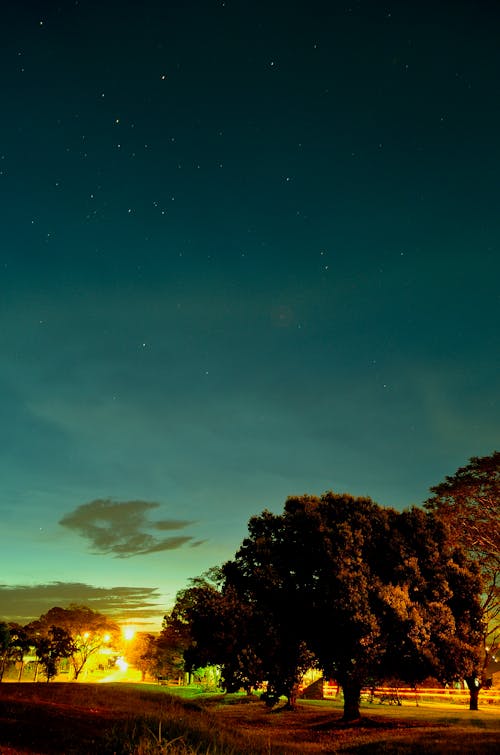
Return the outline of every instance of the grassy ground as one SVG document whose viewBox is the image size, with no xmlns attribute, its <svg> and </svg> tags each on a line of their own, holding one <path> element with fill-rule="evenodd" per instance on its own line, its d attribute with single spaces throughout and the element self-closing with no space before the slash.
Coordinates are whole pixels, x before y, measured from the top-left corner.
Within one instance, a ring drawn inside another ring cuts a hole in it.
<svg viewBox="0 0 500 755">
<path fill-rule="evenodd" d="M 314 753 L 496 753 L 500 748 L 500 709 L 491 707 L 473 713 L 455 706 L 382 706 L 377 704 L 363 706 L 361 723 L 348 726 L 341 722 L 341 706 L 334 701 L 302 702 L 295 712 L 276 710 L 269 712 L 258 699 L 239 696 L 203 695 L 197 690 L 176 690 L 176 697 L 168 693 L 175 691 L 153 685 L 51 683 L 23 684 L 0 684 L 0 755 L 87 755 L 92 752 L 101 755 L 160 755 L 164 753 L 210 755 L 306 755 Z"/>
</svg>

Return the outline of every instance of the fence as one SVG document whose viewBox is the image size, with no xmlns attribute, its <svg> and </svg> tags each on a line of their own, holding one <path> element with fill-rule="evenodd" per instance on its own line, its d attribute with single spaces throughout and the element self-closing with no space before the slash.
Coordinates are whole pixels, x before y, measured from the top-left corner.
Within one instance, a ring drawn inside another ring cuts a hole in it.
<svg viewBox="0 0 500 755">
<path fill-rule="evenodd" d="M 441 702 L 461 704 L 465 706 L 469 704 L 470 695 L 468 689 L 439 688 L 421 687 L 415 688 L 407 687 L 384 686 L 373 688 L 364 688 L 361 693 L 362 702 L 375 702 L 401 705 L 403 701 L 414 702 L 417 706 L 421 702 Z M 500 704 L 500 689 L 482 689 L 479 694 L 479 704 Z M 323 686 L 323 699 L 331 699 L 337 697 L 341 691 L 336 683 L 324 681 Z"/>
</svg>

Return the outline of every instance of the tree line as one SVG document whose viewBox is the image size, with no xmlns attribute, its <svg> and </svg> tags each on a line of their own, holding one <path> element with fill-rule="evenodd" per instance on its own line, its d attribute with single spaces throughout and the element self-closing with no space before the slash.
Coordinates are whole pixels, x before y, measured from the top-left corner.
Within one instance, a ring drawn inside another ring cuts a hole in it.
<svg viewBox="0 0 500 755">
<path fill-rule="evenodd" d="M 306 495 L 288 498 L 280 515 L 266 510 L 249 520 L 247 537 L 231 560 L 194 579 L 178 593 L 174 607 L 166 614 L 160 635 L 142 634 L 129 646 L 128 659 L 144 674 L 174 678 L 183 673 L 211 667 L 218 685 L 228 691 L 243 689 L 249 692 L 265 683 L 264 701 L 271 706 L 284 696 L 290 709 L 294 707 L 299 683 L 307 670 L 314 667 L 343 687 L 345 721 L 359 718 L 360 689 L 392 679 L 415 685 L 431 676 L 444 684 L 465 679 L 470 691 L 470 709 L 478 708 L 478 695 L 500 641 L 500 607 L 498 577 L 500 570 L 500 452 L 484 457 L 476 457 L 434 489 L 424 505 L 401 512 L 381 506 L 369 499 L 328 492 L 319 497 Z M 21 669 L 27 649 L 32 647 L 48 681 L 55 675 L 60 658 L 67 658 L 77 679 L 89 658 L 107 642 L 118 643 L 118 625 L 87 607 L 73 606 L 67 609 L 55 608 L 25 627 L 0 622 L 0 682 L 7 663 L 17 661 Z"/>
<path fill-rule="evenodd" d="M 35 680 L 40 667 L 48 683 L 57 673 L 62 659 L 67 659 L 72 671 L 72 679 L 78 679 L 89 659 L 106 646 L 118 647 L 120 643 L 120 627 L 106 616 L 85 606 L 72 605 L 67 608 L 54 607 L 34 621 L 23 626 L 13 622 L 0 622 L 0 683 L 8 666 L 15 664 L 18 669 L 18 679 L 21 680 L 24 669 L 26 657 L 35 657 Z"/>
</svg>

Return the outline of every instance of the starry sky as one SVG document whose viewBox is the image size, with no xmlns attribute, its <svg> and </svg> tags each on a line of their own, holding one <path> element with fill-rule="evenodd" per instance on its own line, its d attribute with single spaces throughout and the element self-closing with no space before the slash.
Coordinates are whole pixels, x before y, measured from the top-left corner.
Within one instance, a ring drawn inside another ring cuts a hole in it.
<svg viewBox="0 0 500 755">
<path fill-rule="evenodd" d="M 347 491 L 399 509 L 424 502 L 430 488 L 475 455 L 490 454 L 498 444 L 498 373 L 500 109 L 499 8 L 497 2 L 426 2 L 225 0 L 25 2 L 2 7 L 0 157 L 0 523 L 0 617 L 27 622 L 53 606 L 79 602 L 149 629 L 156 626 L 188 579 L 231 557 L 244 537 L 248 518 L 266 508 L 280 512 L 287 495 Z"/>
</svg>

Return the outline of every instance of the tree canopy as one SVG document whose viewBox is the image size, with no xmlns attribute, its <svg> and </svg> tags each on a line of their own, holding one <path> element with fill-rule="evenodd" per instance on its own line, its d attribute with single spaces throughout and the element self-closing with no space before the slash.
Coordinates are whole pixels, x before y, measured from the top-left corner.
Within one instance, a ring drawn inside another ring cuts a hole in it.
<svg viewBox="0 0 500 755">
<path fill-rule="evenodd" d="M 458 469 L 455 474 L 446 477 L 444 481 L 430 489 L 433 495 L 426 501 L 425 507 L 436 514 L 448 529 L 451 540 L 465 549 L 468 554 L 479 566 L 483 578 L 482 599 L 483 636 L 481 658 L 478 667 L 467 681 L 471 692 L 471 708 L 477 708 L 477 690 L 485 682 L 489 661 L 500 651 L 500 452 L 494 451 L 490 456 L 472 457 L 467 465 Z"/>
<path fill-rule="evenodd" d="M 412 683 L 431 675 L 449 682 L 471 671 L 477 661 L 477 648 L 480 634 L 479 577 L 477 569 L 447 536 L 447 531 L 437 517 L 418 508 L 402 513 L 381 507 L 371 500 L 328 492 L 321 497 L 307 496 L 288 498 L 281 516 L 265 511 L 249 521 L 249 534 L 233 558 L 220 568 L 218 584 L 199 586 L 182 593 L 174 611 L 189 627 L 191 641 L 185 657 L 223 665 L 223 675 L 233 683 L 267 681 L 271 698 L 284 694 L 293 706 L 297 683 L 306 667 L 316 664 L 343 686 L 345 706 L 344 715 L 348 721 L 359 716 L 360 688 L 370 680 L 396 676 Z"/>
<path fill-rule="evenodd" d="M 467 465 L 460 468 L 452 475 L 446 477 L 442 483 L 430 488 L 432 495 L 425 503 L 426 508 L 436 512 L 449 526 L 452 534 L 471 554 L 488 568 L 500 572 L 500 452 L 494 451 L 491 455 L 482 457 L 472 457 Z"/>
<path fill-rule="evenodd" d="M 164 649 L 165 657 L 171 657 L 176 650 L 181 649 L 187 671 L 192 672 L 205 667 L 215 665 L 224 666 L 227 658 L 234 652 L 235 635 L 234 631 L 234 619 L 225 598 L 217 588 L 212 576 L 207 575 L 191 580 L 191 585 L 178 593 L 174 608 L 164 619 L 163 629 L 159 639 L 159 646 Z"/>
<path fill-rule="evenodd" d="M 72 656 L 75 652 L 76 648 L 71 636 L 67 631 L 59 626 L 52 625 L 48 628 L 46 633 L 34 636 L 33 640 L 36 656 L 39 662 L 45 670 L 47 682 L 56 675 L 58 662 L 62 658 L 67 658 Z"/>
<path fill-rule="evenodd" d="M 163 672 L 163 665 L 157 637 L 150 633 L 139 632 L 135 634 L 131 642 L 128 643 L 126 658 L 131 664 L 141 672 L 143 682 L 148 674 L 155 676 L 161 676 Z M 172 678 L 175 674 L 169 674 Z"/>
<path fill-rule="evenodd" d="M 28 626 L 29 631 L 34 635 L 48 636 L 53 626 L 63 629 L 72 639 L 71 651 L 68 656 L 72 666 L 75 680 L 79 676 L 89 658 L 119 634 L 119 628 L 117 624 L 104 615 L 84 606 L 73 605 L 67 608 L 54 607 Z"/>
<path fill-rule="evenodd" d="M 11 637 L 10 633 L 9 628 L 6 622 L 0 621 L 0 681 L 2 681 L 3 676 L 5 668 L 8 658 L 8 652 L 10 644 Z"/>
<path fill-rule="evenodd" d="M 30 646 L 30 638 L 28 633 L 24 627 L 14 622 L 5 623 L 0 621 L 0 681 L 2 681 L 6 667 L 11 663 L 16 661 L 20 663 L 19 681 L 21 677 L 24 655 L 28 650 Z"/>
</svg>

